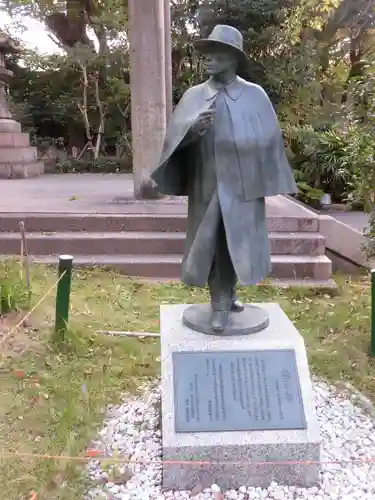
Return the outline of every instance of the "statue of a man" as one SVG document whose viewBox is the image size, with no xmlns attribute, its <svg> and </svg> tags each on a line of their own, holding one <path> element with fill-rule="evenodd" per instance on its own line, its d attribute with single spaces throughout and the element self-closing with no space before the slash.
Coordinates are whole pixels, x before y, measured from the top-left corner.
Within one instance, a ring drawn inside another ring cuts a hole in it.
<svg viewBox="0 0 375 500">
<path fill-rule="evenodd" d="M 208 39 L 196 41 L 196 49 L 205 56 L 207 71 L 211 77 L 204 83 L 190 88 L 184 95 L 177 106 L 169 124 L 159 165 L 151 176 L 162 194 L 188 195 L 188 224 L 185 251 L 180 278 L 186 284 L 203 287 L 208 283 L 211 299 L 211 328 L 219 333 L 226 329 L 232 314 L 243 311 L 244 305 L 236 298 L 236 286 L 237 280 L 243 285 L 255 284 L 266 277 L 271 268 L 265 205 L 265 197 L 279 194 L 296 192 L 296 185 L 286 157 L 282 133 L 273 107 L 266 93 L 260 86 L 246 81 L 237 76 L 238 69 L 246 65 L 248 59 L 243 51 L 243 39 L 241 33 L 233 27 L 217 24 Z"/>
</svg>

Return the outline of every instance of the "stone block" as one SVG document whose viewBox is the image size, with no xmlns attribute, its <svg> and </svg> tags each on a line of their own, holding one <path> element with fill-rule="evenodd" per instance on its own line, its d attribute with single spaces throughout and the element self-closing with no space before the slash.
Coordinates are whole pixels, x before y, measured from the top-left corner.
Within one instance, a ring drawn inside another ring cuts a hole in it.
<svg viewBox="0 0 375 500">
<path fill-rule="evenodd" d="M 349 273 L 356 270 L 346 266 L 342 259 L 346 259 L 352 263 L 371 269 L 370 264 L 366 261 L 362 246 L 364 242 L 364 237 L 361 231 L 352 227 L 337 219 L 328 215 L 322 214 L 319 219 L 319 231 L 325 237 L 327 249 L 337 255 L 330 254 L 334 263 L 334 270 L 342 270 Z M 336 256 L 342 256 L 341 262 Z"/>
<path fill-rule="evenodd" d="M 8 164 L 0 164 L 0 179 L 10 179 L 12 176 L 12 166 Z"/>
<path fill-rule="evenodd" d="M 271 255 L 271 259 L 272 267 L 270 275 L 273 278 L 314 278 L 320 280 L 331 278 L 332 274 L 332 261 L 325 255 Z"/>
<path fill-rule="evenodd" d="M 0 119 L 0 133 L 21 133 L 21 124 L 11 119 Z"/>
<path fill-rule="evenodd" d="M 324 255 L 325 251 L 325 238 L 318 233 L 310 232 L 271 232 L 269 235 L 269 239 L 271 254 L 282 255 Z"/>
<path fill-rule="evenodd" d="M 13 164 L 12 169 L 12 178 L 16 179 L 29 178 L 40 176 L 44 173 L 44 163 L 40 161 L 36 161 L 36 162 L 20 164 Z"/>
<path fill-rule="evenodd" d="M 0 148 L 10 148 L 29 147 L 29 134 L 25 133 L 0 133 Z"/>
<path fill-rule="evenodd" d="M 260 332 L 249 336 L 227 337 L 209 336 L 192 331 L 182 324 L 182 314 L 187 305 L 161 306 L 162 405 L 163 467 L 163 489 L 177 489 L 188 490 L 199 484 L 206 488 L 215 483 L 225 489 L 236 488 L 243 485 L 267 488 L 273 480 L 284 485 L 310 487 L 319 484 L 320 433 L 315 410 L 305 345 L 302 337 L 277 303 L 257 304 L 268 312 L 270 319 L 269 327 Z M 217 353 L 230 351 L 245 353 L 277 350 L 294 350 L 305 421 L 305 429 L 250 430 L 230 431 L 176 432 L 175 411 L 173 353 Z"/>
<path fill-rule="evenodd" d="M 5 148 L 1 148 L 0 164 L 15 163 L 15 164 L 37 162 L 37 151 L 35 147 L 27 147 L 11 148 L 7 147 Z"/>
<path fill-rule="evenodd" d="M 36 177 L 44 173 L 44 163 L 35 161 L 31 163 L 0 163 L 0 179 L 20 179 Z M 0 152 L 1 155 L 1 149 Z"/>
</svg>

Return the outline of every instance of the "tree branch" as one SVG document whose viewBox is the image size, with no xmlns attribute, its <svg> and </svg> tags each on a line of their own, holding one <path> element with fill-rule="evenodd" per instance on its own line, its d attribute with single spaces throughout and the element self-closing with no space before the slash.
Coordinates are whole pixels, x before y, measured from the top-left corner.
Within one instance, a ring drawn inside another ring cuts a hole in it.
<svg viewBox="0 0 375 500">
<path fill-rule="evenodd" d="M 96 102 L 100 117 L 100 122 L 96 142 L 95 147 L 94 158 L 98 158 L 100 150 L 101 140 L 104 133 L 105 123 L 106 111 L 101 100 L 100 95 L 99 76 L 99 72 L 96 72 L 95 77 L 95 94 Z"/>
<path fill-rule="evenodd" d="M 78 107 L 82 115 L 84 123 L 87 140 L 88 142 L 92 142 L 91 129 L 87 111 L 88 103 L 88 89 L 89 83 L 88 85 L 87 69 L 85 65 L 81 65 L 83 81 L 83 104 L 78 104 Z"/>
</svg>

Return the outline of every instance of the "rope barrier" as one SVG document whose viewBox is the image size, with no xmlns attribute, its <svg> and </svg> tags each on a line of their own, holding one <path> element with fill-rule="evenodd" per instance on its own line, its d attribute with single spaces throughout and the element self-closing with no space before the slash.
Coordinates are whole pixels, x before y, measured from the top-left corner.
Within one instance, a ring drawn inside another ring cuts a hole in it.
<svg viewBox="0 0 375 500">
<path fill-rule="evenodd" d="M 10 329 L 7 333 L 0 341 L 0 346 L 20 328 L 23 324 L 35 311 L 49 295 L 57 286 L 59 282 L 63 277 L 65 273 L 59 277 L 59 278 L 33 307 L 15 326 Z"/>
<path fill-rule="evenodd" d="M 89 462 L 93 460 L 101 462 L 110 462 L 114 464 L 153 465 L 158 465 L 162 464 L 169 465 L 188 465 L 201 466 L 224 465 L 233 465 L 237 466 L 246 464 L 250 464 L 258 466 L 274 465 L 331 465 L 354 464 L 371 464 L 375 463 L 375 458 L 328 460 L 276 460 L 264 461 L 250 460 L 248 461 L 216 460 L 151 460 L 147 461 L 143 460 L 134 460 L 125 458 L 102 455 L 100 451 L 94 450 L 88 450 L 86 456 L 52 455 L 44 454 L 14 453 L 0 452 L 0 459 L 23 458 L 28 459 L 33 458 L 36 460 L 51 460 L 62 461 L 85 462 Z"/>
<path fill-rule="evenodd" d="M 355 464 L 375 464 L 375 458 L 361 459 L 349 459 L 320 461 L 308 460 L 300 460 L 260 461 L 229 461 L 231 460 L 223 461 L 167 460 L 151 460 L 146 462 L 138 460 L 131 460 L 119 457 L 101 456 L 101 452 L 97 450 L 87 450 L 87 456 L 78 457 L 57 455 L 59 456 L 37 454 L 15 453 L 17 454 L 6 453 L 0 454 L 0 458 L 8 458 L 15 457 L 45 459 L 61 460 L 84 461 L 88 462 L 92 460 L 99 461 L 105 461 L 110 463 L 110 465 L 119 464 L 130 464 L 137 465 L 141 464 L 148 465 L 154 464 L 158 465 L 162 464 L 169 465 L 190 465 L 199 466 L 226 465 L 239 466 L 244 464 L 258 466 L 297 465 L 332 465 Z M 37 500 L 38 496 L 36 492 L 31 492 L 31 496 L 30 500 Z M 107 483 L 111 482 L 109 479 L 102 482 Z"/>
</svg>

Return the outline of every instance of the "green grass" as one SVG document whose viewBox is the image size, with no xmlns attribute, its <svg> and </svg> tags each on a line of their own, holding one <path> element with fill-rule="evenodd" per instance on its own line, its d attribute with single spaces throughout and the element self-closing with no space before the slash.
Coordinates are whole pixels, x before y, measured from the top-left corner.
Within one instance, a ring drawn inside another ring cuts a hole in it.
<svg viewBox="0 0 375 500">
<path fill-rule="evenodd" d="M 151 378 L 159 374 L 159 341 L 153 338 L 114 338 L 96 334 L 98 329 L 158 332 L 159 328 L 159 306 L 163 303 L 201 302 L 208 299 L 204 291 L 186 288 L 181 285 L 138 283 L 112 272 L 94 270 L 89 272 L 76 270 L 74 274 L 71 302 L 70 330 L 65 343 L 59 350 L 50 343 L 54 314 L 54 291 L 43 303 L 32 317 L 31 322 L 23 326 L 14 339 L 14 345 L 20 342 L 27 346 L 22 356 L 12 355 L 7 350 L 8 358 L 3 357 L 0 384 L 0 447 L 2 452 L 14 453 L 80 456 L 84 454 L 103 417 L 102 410 L 106 404 L 118 401 L 124 392 L 135 390 L 141 379 Z M 348 380 L 371 397 L 375 399 L 375 363 L 368 357 L 370 318 L 369 281 L 367 277 L 348 279 L 338 276 L 340 293 L 336 296 L 305 289 L 283 290 L 270 287 L 253 287 L 240 290 L 240 296 L 247 301 L 269 301 L 278 302 L 300 330 L 306 340 L 311 368 L 315 373 L 334 381 L 341 379 Z M 38 492 L 38 500 L 78 500 L 85 487 L 81 477 L 82 464 L 77 462 L 28 458 L 7 458 L 1 458 L 0 491 L 5 491 L 7 500 L 30 499 L 31 490 Z M 40 299 L 56 279 L 56 269 L 36 266 L 32 268 L 33 304 Z M 8 329 L 16 320 L 12 317 Z M 11 264 L 12 273 L 18 268 Z"/>
<path fill-rule="evenodd" d="M 13 310 L 18 310 L 27 307 L 29 303 L 29 295 L 30 295 L 19 271 L 19 267 L 8 263 L 9 262 L 0 262 L 0 315 L 5 314 Z"/>
</svg>

